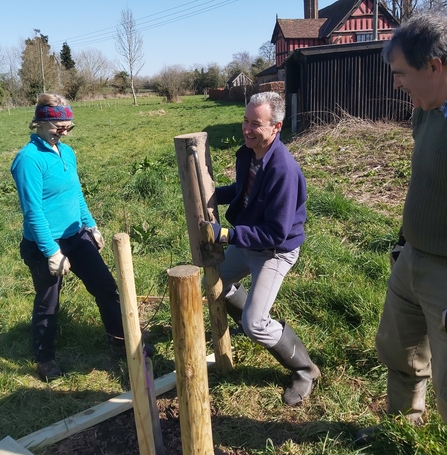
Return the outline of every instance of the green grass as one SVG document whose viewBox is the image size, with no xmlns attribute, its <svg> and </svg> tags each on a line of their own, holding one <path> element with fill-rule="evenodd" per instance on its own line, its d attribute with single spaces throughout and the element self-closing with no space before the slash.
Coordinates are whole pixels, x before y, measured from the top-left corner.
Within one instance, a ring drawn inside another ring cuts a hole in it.
<svg viewBox="0 0 447 455">
<path fill-rule="evenodd" d="M 249 454 L 441 454 L 447 433 L 436 411 L 433 392 L 429 390 L 426 423 L 416 430 L 401 419 L 385 419 L 385 368 L 378 363 L 374 347 L 374 338 L 384 299 L 389 272 L 388 251 L 397 238 L 404 195 L 409 176 L 411 133 L 406 126 L 373 124 L 347 118 L 337 126 L 316 128 L 288 143 L 306 175 L 309 189 L 307 235 L 299 260 L 284 281 L 272 313 L 275 318 L 285 318 L 302 339 L 324 375 L 311 398 L 295 410 L 282 405 L 281 393 L 290 376 L 264 350 L 242 336 L 233 339 L 235 369 L 223 379 L 210 372 L 210 397 L 216 413 L 212 439 L 219 448 L 243 448 Z M 216 185 L 230 182 L 234 171 L 234 154 L 241 139 L 242 105 L 205 101 L 200 97 L 184 97 L 182 103 L 170 105 L 155 97 L 141 99 L 137 108 L 128 100 L 74 103 L 76 129 L 64 140 L 76 150 L 81 180 L 88 204 L 107 242 L 102 256 L 115 274 L 111 239 L 117 232 L 127 232 L 131 237 L 137 295 L 166 295 L 167 268 L 191 262 L 184 210 L 173 140 L 176 135 L 207 131 Z M 61 313 L 58 327 L 57 354 L 68 375 L 48 385 L 38 381 L 30 349 L 30 319 L 33 297 L 31 278 L 17 251 L 21 236 L 21 214 L 9 168 L 16 152 L 28 141 L 28 124 L 33 114 L 31 107 L 0 112 L 0 241 L 0 439 L 7 435 L 17 439 L 106 400 L 130 389 L 126 364 L 109 360 L 100 318 L 92 298 L 72 274 L 65 279 L 61 297 Z M 144 321 L 152 327 L 156 351 L 154 366 L 156 377 L 174 370 L 169 304 L 167 297 L 157 306 L 141 308 Z M 384 431 L 371 447 L 360 450 L 351 445 L 356 429 L 384 421 Z M 206 310 L 204 315 L 208 341 L 210 328 Z M 287 129 L 282 137 L 291 137 Z"/>
</svg>

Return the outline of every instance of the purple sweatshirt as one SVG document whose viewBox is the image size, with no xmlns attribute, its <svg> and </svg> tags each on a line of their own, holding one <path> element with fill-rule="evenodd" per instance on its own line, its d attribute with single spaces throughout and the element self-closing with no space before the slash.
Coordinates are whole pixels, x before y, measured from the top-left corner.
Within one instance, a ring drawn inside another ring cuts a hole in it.
<svg viewBox="0 0 447 455">
<path fill-rule="evenodd" d="M 305 238 L 304 225 L 306 218 L 305 202 L 306 198 L 306 182 L 299 165 L 279 138 L 279 133 L 263 159 L 254 181 L 249 198 L 247 207 L 243 208 L 243 198 L 245 185 L 249 174 L 251 161 L 254 151 L 244 145 L 236 152 L 236 182 L 231 185 L 216 188 L 217 204 L 230 204 L 226 214 L 226 219 L 234 226 L 236 233 L 234 244 L 238 247 L 259 250 L 275 248 L 278 252 L 285 252 L 292 251 L 303 243 Z"/>
</svg>

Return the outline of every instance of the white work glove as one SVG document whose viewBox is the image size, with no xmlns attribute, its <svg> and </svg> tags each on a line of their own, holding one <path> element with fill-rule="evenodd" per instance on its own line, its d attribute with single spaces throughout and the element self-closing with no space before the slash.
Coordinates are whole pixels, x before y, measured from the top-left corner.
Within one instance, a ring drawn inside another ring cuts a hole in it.
<svg viewBox="0 0 447 455">
<path fill-rule="evenodd" d="M 48 264 L 49 270 L 51 275 L 55 276 L 59 276 L 68 275 L 71 265 L 68 258 L 64 255 L 63 255 L 59 249 L 57 252 L 48 258 Z"/>
<path fill-rule="evenodd" d="M 90 231 L 92 238 L 96 244 L 99 252 L 104 248 L 105 244 L 105 242 L 103 237 L 97 227 L 95 226 L 87 229 Z"/>
</svg>

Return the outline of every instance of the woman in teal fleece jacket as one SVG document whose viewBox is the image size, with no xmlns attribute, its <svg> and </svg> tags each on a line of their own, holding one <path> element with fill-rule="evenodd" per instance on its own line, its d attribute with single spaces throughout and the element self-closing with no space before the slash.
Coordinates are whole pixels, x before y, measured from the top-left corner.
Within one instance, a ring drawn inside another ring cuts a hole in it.
<svg viewBox="0 0 447 455">
<path fill-rule="evenodd" d="M 100 254 L 104 241 L 89 210 L 84 197 L 77 172 L 76 158 L 72 149 L 59 141 L 74 127 L 72 109 L 63 97 L 53 94 L 41 94 L 38 99 L 34 118 L 30 125 L 30 129 L 36 129 L 36 133 L 31 134 L 30 142 L 18 152 L 12 164 L 11 171 L 16 184 L 23 217 L 23 238 L 20 245 L 21 256 L 31 273 L 36 294 L 32 318 L 32 347 L 36 357 L 38 374 L 44 381 L 50 381 L 62 375 L 62 371 L 55 357 L 55 342 L 60 290 L 63 276 L 71 270 L 81 279 L 89 292 L 95 297 L 110 344 L 117 350 L 122 349 L 124 341 L 120 307 L 116 284 Z"/>
</svg>

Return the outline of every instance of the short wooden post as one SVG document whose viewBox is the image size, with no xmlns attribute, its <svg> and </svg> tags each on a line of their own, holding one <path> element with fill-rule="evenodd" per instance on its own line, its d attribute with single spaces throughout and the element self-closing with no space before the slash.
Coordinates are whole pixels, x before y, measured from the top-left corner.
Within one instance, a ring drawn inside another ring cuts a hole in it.
<svg viewBox="0 0 447 455">
<path fill-rule="evenodd" d="M 207 133 L 202 132 L 178 136 L 174 138 L 187 222 L 192 258 L 194 265 L 204 268 L 205 284 L 210 314 L 210 319 L 217 374 L 226 375 L 233 367 L 231 346 L 225 302 L 222 290 L 222 284 L 218 271 L 218 265 L 225 259 L 222 245 L 212 243 L 214 238 L 206 228 L 200 228 L 201 221 L 219 221 L 212 170 Z"/>
<path fill-rule="evenodd" d="M 213 445 L 206 359 L 206 349 L 201 296 L 200 275 L 200 268 L 190 265 L 188 266 L 178 266 L 168 270 L 168 282 L 173 334 L 176 374 L 177 392 L 179 400 L 179 408 L 183 455 L 214 455 Z"/>
<path fill-rule="evenodd" d="M 126 351 L 130 382 L 133 399 L 133 404 L 140 455 L 156 455 L 153 433 L 146 378 L 146 369 L 142 346 L 141 331 L 139 321 L 135 285 L 129 236 L 123 232 L 113 236 L 113 245 L 121 307 L 126 347 Z"/>
</svg>

